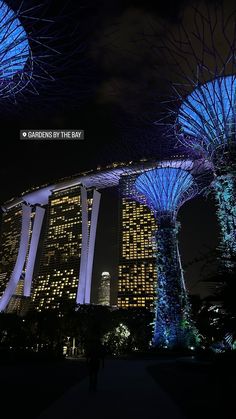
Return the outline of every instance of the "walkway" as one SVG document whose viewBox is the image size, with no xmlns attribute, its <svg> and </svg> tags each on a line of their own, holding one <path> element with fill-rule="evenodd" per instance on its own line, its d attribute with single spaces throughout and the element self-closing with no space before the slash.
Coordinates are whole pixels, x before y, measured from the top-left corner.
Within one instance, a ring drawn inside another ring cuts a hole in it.
<svg viewBox="0 0 236 419">
<path fill-rule="evenodd" d="M 88 377 L 71 388 L 59 399 L 40 415 L 37 419 L 77 419 L 81 418 L 90 419 L 94 418 L 109 419 L 185 419 L 175 404 L 170 398 L 152 378 L 146 370 L 146 366 L 151 364 L 155 361 L 141 360 L 106 360 L 104 368 L 99 373 L 98 388 L 96 393 L 89 393 L 88 389 L 89 385 Z"/>
</svg>

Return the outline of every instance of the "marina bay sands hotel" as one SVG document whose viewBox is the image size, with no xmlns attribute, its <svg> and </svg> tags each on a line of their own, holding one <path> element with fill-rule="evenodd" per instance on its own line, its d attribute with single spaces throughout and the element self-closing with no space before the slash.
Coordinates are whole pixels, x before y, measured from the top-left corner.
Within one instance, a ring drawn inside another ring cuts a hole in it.
<svg viewBox="0 0 236 419">
<path fill-rule="evenodd" d="M 118 290 L 117 303 L 118 307 L 142 307 L 153 309 L 155 284 L 157 276 L 153 246 L 153 233 L 155 229 L 155 220 L 149 209 L 145 206 L 125 197 L 125 190 L 134 176 L 150 164 L 147 160 L 136 164 L 114 163 L 106 168 L 83 173 L 51 185 L 46 185 L 24 193 L 19 198 L 14 198 L 2 205 L 2 215 L 0 253 L 0 311 L 13 312 L 19 310 L 26 302 L 36 310 L 55 309 L 60 310 L 67 301 L 77 304 L 90 304 L 91 300 L 92 275 L 94 255 L 96 251 L 95 243 L 100 203 L 103 189 L 109 187 L 119 187 L 121 192 L 119 244 Z"/>
</svg>

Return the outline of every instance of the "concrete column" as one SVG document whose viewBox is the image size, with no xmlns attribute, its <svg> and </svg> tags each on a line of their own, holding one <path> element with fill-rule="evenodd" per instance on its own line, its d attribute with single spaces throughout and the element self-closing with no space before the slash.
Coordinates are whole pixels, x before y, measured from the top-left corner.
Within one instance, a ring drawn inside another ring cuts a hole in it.
<svg viewBox="0 0 236 419">
<path fill-rule="evenodd" d="M 82 215 L 82 243 L 81 250 L 80 265 L 79 280 L 77 293 L 76 302 L 78 304 L 84 304 L 85 302 L 85 298 L 86 276 L 87 267 L 88 251 L 88 240 L 89 236 L 88 225 L 88 208 L 87 195 L 87 191 L 85 187 L 81 187 L 81 193 Z"/>
<path fill-rule="evenodd" d="M 90 303 L 91 291 L 92 272 L 93 266 L 94 254 L 96 235 L 98 217 L 99 211 L 101 194 L 97 191 L 95 190 L 93 194 L 93 202 L 92 209 L 91 222 L 89 240 L 88 254 L 87 267 L 86 282 L 85 299 L 85 303 L 88 304 Z"/>
<path fill-rule="evenodd" d="M 18 283 L 21 277 L 22 272 L 24 267 L 26 257 L 29 243 L 29 237 L 31 217 L 31 207 L 23 202 L 22 207 L 22 223 L 20 243 L 17 259 L 14 268 L 7 286 L 5 291 L 2 296 L 0 300 L 0 311 L 4 311 L 6 308 L 11 298 L 15 292 Z"/>
<path fill-rule="evenodd" d="M 34 269 L 39 240 L 45 211 L 45 209 L 38 206 L 37 205 L 34 221 L 32 233 L 28 258 L 25 275 L 24 288 L 24 296 L 29 297 L 31 293 L 31 288 Z"/>
</svg>

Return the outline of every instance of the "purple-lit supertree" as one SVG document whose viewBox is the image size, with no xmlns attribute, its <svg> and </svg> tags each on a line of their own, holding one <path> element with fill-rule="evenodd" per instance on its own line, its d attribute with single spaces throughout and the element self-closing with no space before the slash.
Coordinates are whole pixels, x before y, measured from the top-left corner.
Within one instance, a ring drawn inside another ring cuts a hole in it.
<svg viewBox="0 0 236 419">
<path fill-rule="evenodd" d="M 178 246 L 177 236 L 179 227 L 177 220 L 177 214 L 179 209 L 184 203 L 200 193 L 206 179 L 207 170 L 204 162 L 200 161 L 174 160 L 172 161 L 164 161 L 158 164 L 153 165 L 153 169 L 145 170 L 142 174 L 138 174 L 135 178 L 131 190 L 126 192 L 131 197 L 139 202 L 148 206 L 153 212 L 157 221 L 156 244 L 157 242 L 157 294 L 155 319 L 153 345 L 157 347 L 166 347 L 171 348 L 177 346 L 188 346 L 194 335 L 194 328 L 191 323 L 190 310 L 186 291 Z"/>
<path fill-rule="evenodd" d="M 173 94 L 170 98 L 166 113 L 167 120 L 163 123 L 169 125 L 171 134 L 173 136 L 173 129 L 180 143 L 193 152 L 210 161 L 214 170 L 215 178 L 212 183 L 217 205 L 217 213 L 220 229 L 220 246 L 222 267 L 231 270 L 235 267 L 236 253 L 236 186 L 235 182 L 236 170 L 236 10 L 226 11 L 226 4 L 219 5 L 206 5 L 188 9 L 174 31 L 170 31 L 163 42 L 162 53 L 171 68 L 175 67 L 175 75 L 170 78 Z"/>
<path fill-rule="evenodd" d="M 65 4 L 61 0 L 56 3 L 52 0 L 39 2 L 32 0 L 0 0 L 0 98 L 4 103 L 11 102 L 19 103 L 23 106 L 14 109 L 21 113 L 27 108 L 26 96 L 30 97 L 30 107 L 36 115 L 38 104 L 42 115 L 42 100 L 45 108 L 49 105 L 47 109 L 63 108 L 64 112 L 66 100 L 78 107 L 94 92 L 95 82 L 94 67 L 88 57 L 85 40 L 88 29 L 81 22 L 82 16 L 72 11 L 70 0 Z M 1 111 L 9 110 L 5 105 Z M 11 115 L 14 108 L 11 107 Z M 80 6 L 78 1 L 77 10 Z"/>
<path fill-rule="evenodd" d="M 20 9 L 16 12 L 13 11 L 5 1 L 1 1 L 0 4 L 0 97 L 2 98 L 11 96 L 15 96 L 15 94 L 20 92 L 28 83 L 31 77 L 33 69 L 33 63 L 31 50 L 28 35 L 21 23 L 20 18 Z"/>
<path fill-rule="evenodd" d="M 230 271 L 235 266 L 236 248 L 236 184 L 235 180 L 236 174 L 236 139 L 235 135 L 236 109 L 236 76 L 226 76 L 217 78 L 212 81 L 198 87 L 184 100 L 179 110 L 177 121 L 178 128 L 177 133 L 178 137 L 186 146 L 195 148 L 213 162 L 215 174 L 215 179 L 212 184 L 215 191 L 215 195 L 217 203 L 217 213 L 221 230 L 221 239 L 220 248 L 222 252 L 222 258 L 223 266 Z"/>
<path fill-rule="evenodd" d="M 50 34 L 50 29 L 54 22 L 41 16 L 39 10 L 43 8 L 41 4 L 32 4 L 28 1 L 17 1 L 5 0 L 0 2 L 0 100 L 8 100 L 12 102 L 18 101 L 28 93 L 34 94 L 36 97 L 39 93 L 39 87 L 54 79 L 53 75 L 52 66 L 49 70 L 50 63 L 58 54 L 54 47 L 53 32 Z"/>
</svg>

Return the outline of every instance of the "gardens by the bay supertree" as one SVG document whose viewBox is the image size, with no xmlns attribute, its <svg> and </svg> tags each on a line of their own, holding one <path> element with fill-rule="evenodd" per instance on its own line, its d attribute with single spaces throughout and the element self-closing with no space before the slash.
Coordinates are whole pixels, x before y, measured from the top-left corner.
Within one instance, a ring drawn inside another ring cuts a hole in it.
<svg viewBox="0 0 236 419">
<path fill-rule="evenodd" d="M 32 55 L 29 42 L 28 35 L 25 30 L 20 21 L 20 9 L 15 12 L 11 9 L 5 1 L 1 1 L 0 6 L 0 77 L 1 81 L 0 88 L 0 94 L 1 98 L 12 96 L 14 96 L 22 90 L 29 82 L 32 76 L 33 68 L 33 64 Z"/>
<path fill-rule="evenodd" d="M 29 118 L 30 113 L 34 115 L 41 112 L 43 102 L 46 112 L 62 108 L 64 104 L 65 96 L 77 108 L 93 93 L 96 82 L 94 69 L 89 58 L 85 57 L 86 46 L 85 33 L 90 29 L 81 23 L 82 16 L 75 18 L 70 9 L 70 0 L 66 2 L 58 1 L 56 5 L 53 0 L 40 2 L 29 0 L 20 1 L 16 0 L 0 1 L 0 97 L 5 104 L 0 111 L 8 117 L 19 113 L 21 117 Z M 13 108 L 12 103 L 20 104 Z"/>
<path fill-rule="evenodd" d="M 222 269 L 230 271 L 235 268 L 235 257 L 236 253 L 235 236 L 236 232 L 235 171 L 236 164 L 235 107 L 236 79 L 235 45 L 236 11 L 225 11 L 225 4 L 211 5 L 201 5 L 188 9 L 182 17 L 178 28 L 168 33 L 162 43 L 161 52 L 165 62 L 169 64 L 169 80 L 172 89 L 167 106 L 166 100 L 163 121 L 161 117 L 156 123 L 167 127 L 166 134 L 176 135 L 180 143 L 188 150 L 210 161 L 215 175 L 214 180 L 211 184 L 216 199 L 217 213 L 220 229 L 220 261 Z M 175 71 L 175 77 L 170 75 L 171 71 Z"/>
<path fill-rule="evenodd" d="M 131 128 L 132 151 L 128 143 L 129 158 L 136 160 L 146 154 L 153 157 L 156 161 L 164 159 L 166 154 L 170 157 L 175 153 L 174 147 L 173 132 L 178 136 L 183 147 L 180 155 L 190 153 L 192 160 L 195 155 L 214 163 L 216 180 L 213 184 L 221 200 L 222 196 L 228 198 L 219 207 L 219 215 L 224 230 L 225 226 L 225 213 L 227 209 L 228 224 L 230 229 L 235 221 L 235 214 L 228 216 L 232 206 L 230 202 L 232 195 L 230 189 L 233 181 L 232 172 L 232 156 L 229 152 L 233 130 L 233 90 L 234 78 L 226 69 L 224 78 L 212 73 L 210 63 L 208 67 L 199 65 L 197 69 L 197 83 L 193 84 L 191 76 L 186 76 L 187 83 L 182 82 L 179 87 L 172 83 L 178 104 L 176 108 L 169 104 L 171 127 L 171 134 L 168 138 L 168 145 L 159 142 L 157 127 L 148 124 L 141 130 Z M 164 346 L 171 347 L 182 343 L 186 344 L 192 334 L 190 312 L 179 255 L 177 238 L 178 224 L 176 220 L 178 209 L 188 200 L 192 198 L 202 190 L 203 184 L 200 171 L 196 170 L 197 163 L 193 163 L 193 167 L 187 167 L 189 160 L 183 161 L 178 166 L 174 160 L 165 165 L 158 165 L 136 177 L 136 182 L 131 194 L 134 198 L 147 205 L 153 210 L 157 220 L 158 228 L 156 235 L 158 275 L 157 302 L 155 333 L 153 342 L 155 346 Z M 41 92 L 36 87 L 36 78 L 43 85 L 49 80 L 55 81 L 55 68 L 49 66 L 45 72 L 45 79 L 38 72 L 34 72 L 34 65 L 38 57 L 32 53 L 30 35 L 24 14 L 17 13 L 17 19 L 23 22 L 22 38 L 16 34 L 17 41 L 12 69 L 2 66 L 5 74 L 3 86 L 9 97 L 15 99 L 14 86 L 16 93 L 31 91 L 35 91 L 36 95 Z M 232 248 L 232 235 L 227 231 L 223 240 L 224 248 L 224 259 L 229 259 L 228 250 Z M 48 56 L 50 64 L 52 55 L 56 57 L 61 55 L 51 47 Z M 182 81 L 187 71 L 186 66 L 183 71 L 179 71 Z M 43 41 L 38 46 L 39 50 L 45 47 L 48 41 Z M 119 148 L 119 153 L 124 156 L 124 149 L 121 144 L 115 151 Z M 220 133 L 224 123 L 225 132 L 227 127 L 227 135 Z M 65 76 L 67 72 L 65 66 L 61 73 Z M 230 105 L 226 107 L 226 101 L 231 98 Z M 216 97 L 212 104 L 212 91 Z M 217 148 L 213 144 L 216 138 L 218 142 Z M 138 127 L 142 126 L 142 119 L 140 118 Z M 111 153 L 109 148 L 109 159 L 113 159 Z M 63 90 L 58 96 L 64 96 Z M 230 156 L 226 165 L 226 156 Z M 220 159 L 224 156 L 223 165 Z M 227 181 L 227 192 L 224 186 Z M 215 151 L 223 149 L 223 153 Z M 60 81 L 56 80 L 57 87 Z M 42 70 L 46 68 L 43 63 Z M 176 103 L 175 96 L 172 100 Z M 202 163 L 201 170 L 205 167 Z M 224 187 L 223 196 L 221 189 Z M 47 58 L 46 54 L 43 61 Z M 228 169 L 230 164 L 230 173 Z"/>
<path fill-rule="evenodd" d="M 177 121 L 177 134 L 179 139 L 191 147 L 195 147 L 209 158 L 214 163 L 215 179 L 212 184 L 214 189 L 217 202 L 217 213 L 221 230 L 221 241 L 220 248 L 222 252 L 222 259 L 223 265 L 226 269 L 230 270 L 234 267 L 235 261 L 233 261 L 236 255 L 236 207 L 235 196 L 236 192 L 235 185 L 235 162 L 236 151 L 235 132 L 235 76 L 226 76 L 224 77 L 218 77 L 212 81 L 198 87 L 184 100 L 183 104 L 180 108 Z"/>
<path fill-rule="evenodd" d="M 193 198 L 200 193 L 204 187 L 208 184 L 211 174 L 210 166 L 203 160 L 177 160 L 164 161 L 153 164 L 153 168 L 147 170 L 143 169 L 143 173 L 135 175 L 133 179 L 133 183 L 129 191 L 125 191 L 124 196 L 129 197 L 149 207 L 154 213 L 157 223 L 157 230 L 155 235 L 156 243 L 157 271 L 157 296 L 155 314 L 155 319 L 153 341 L 153 346 L 161 348 L 186 347 L 197 344 L 197 332 L 191 320 L 191 310 L 187 294 L 178 246 L 178 241 L 177 237 L 180 224 L 177 220 L 178 211 L 185 202 Z"/>
</svg>

